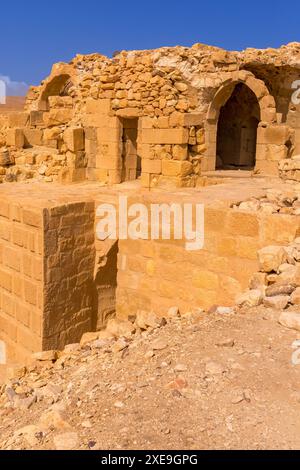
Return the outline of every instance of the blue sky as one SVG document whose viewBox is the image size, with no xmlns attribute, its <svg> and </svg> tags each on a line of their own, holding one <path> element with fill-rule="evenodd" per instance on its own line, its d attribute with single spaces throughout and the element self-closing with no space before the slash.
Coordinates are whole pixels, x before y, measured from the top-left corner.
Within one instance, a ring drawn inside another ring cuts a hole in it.
<svg viewBox="0 0 300 470">
<path fill-rule="evenodd" d="M 260 0 L 245 1 L 229 0 L 220 1 L 214 0 L 157 0 L 147 1 L 89 0 L 79 1 L 61 0 L 39 1 L 35 0 L 21 1 L 14 0 L 10 2 L 1 2 L 1 17 L 0 38 L 1 42 L 0 67 L 0 77 L 5 75 L 11 91 L 15 94 L 24 92 L 24 84 L 37 84 L 49 74 L 52 64 L 59 61 L 68 61 L 77 53 L 86 53 L 99 52 L 110 56 L 115 50 L 130 49 L 141 49 L 180 45 L 190 46 L 197 42 L 215 45 L 229 49 L 240 50 L 246 47 L 276 47 L 292 41 L 300 41 L 300 2 Z"/>
</svg>

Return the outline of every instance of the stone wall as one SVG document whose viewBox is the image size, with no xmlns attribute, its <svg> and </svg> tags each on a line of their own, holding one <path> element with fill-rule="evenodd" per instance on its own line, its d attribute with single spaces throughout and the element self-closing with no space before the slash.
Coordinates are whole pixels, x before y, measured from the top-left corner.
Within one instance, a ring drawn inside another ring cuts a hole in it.
<svg viewBox="0 0 300 470">
<path fill-rule="evenodd" d="M 94 233 L 94 202 L 75 202 L 50 208 L 45 212 L 44 225 L 44 302 L 42 343 L 43 349 L 60 349 L 66 344 L 79 341 L 83 333 L 92 329 L 94 310 L 95 291 L 93 281 L 93 273 L 95 260 Z"/>
<path fill-rule="evenodd" d="M 4 137 L 0 152 L 9 152 L 9 160 L 5 157 L 1 170 L 3 179 L 10 181 L 35 178 L 49 182 L 60 181 L 65 183 L 89 180 L 112 184 L 123 182 L 121 163 L 122 159 L 123 119 L 139 120 L 138 155 L 142 160 L 142 185 L 147 187 L 164 185 L 166 181 L 176 186 L 194 186 L 198 184 L 200 171 L 215 171 L 217 155 L 217 130 L 220 111 L 239 84 L 243 83 L 255 94 L 260 110 L 255 170 L 263 174 L 278 175 L 278 161 L 296 155 L 300 147 L 299 105 L 292 103 L 293 83 L 298 78 L 300 48 L 298 42 L 276 49 L 256 50 L 251 48 L 241 52 L 232 52 L 201 44 L 196 44 L 190 48 L 181 47 L 167 48 L 145 51 L 122 51 L 111 58 L 96 54 L 76 56 L 69 64 L 55 64 L 49 77 L 38 87 L 33 87 L 29 90 L 25 112 L 11 114 L 8 122 L 2 124 L 0 134 Z M 266 140 L 262 136 L 264 129 L 271 129 Z M 275 126 L 277 135 L 271 130 Z"/>
<path fill-rule="evenodd" d="M 205 211 L 205 242 L 204 249 L 199 251 L 186 251 L 183 241 L 119 240 L 117 307 L 117 314 L 124 318 L 135 313 L 138 309 L 155 311 L 163 316 L 171 306 L 177 306 L 184 312 L 200 308 L 209 308 L 213 305 L 233 305 L 237 295 L 247 288 L 252 274 L 258 270 L 257 250 L 267 245 L 277 245 L 289 243 L 299 234 L 300 224 L 300 216 L 260 214 L 220 207 L 207 207 Z"/>
<path fill-rule="evenodd" d="M 22 360 L 31 352 L 41 349 L 42 345 L 43 311 L 44 306 L 43 291 L 43 255 L 44 251 L 43 228 L 43 210 L 24 205 L 17 200 L 2 200 L 0 206 L 0 337 L 6 343 L 7 355 L 11 360 Z"/>
<path fill-rule="evenodd" d="M 94 224 L 95 217 L 94 202 L 88 199 L 72 197 L 73 202 L 66 201 L 66 195 L 59 201 L 58 192 L 54 191 L 49 199 L 38 190 L 31 202 L 26 191 L 29 187 L 16 188 L 16 194 L 10 193 L 10 185 L 0 205 L 0 340 L 5 344 L 8 361 L 24 361 L 34 352 L 45 349 L 61 348 L 66 344 L 78 341 L 84 332 L 92 330 L 96 320 L 96 289 L 94 283 L 95 247 Z"/>
</svg>

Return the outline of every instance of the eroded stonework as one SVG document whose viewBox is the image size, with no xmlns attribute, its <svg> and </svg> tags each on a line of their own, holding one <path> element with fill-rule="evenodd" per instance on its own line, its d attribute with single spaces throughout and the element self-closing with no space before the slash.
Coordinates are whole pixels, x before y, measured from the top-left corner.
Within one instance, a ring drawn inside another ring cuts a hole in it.
<svg viewBox="0 0 300 470">
<path fill-rule="evenodd" d="M 143 51 L 121 51 L 111 59 L 98 54 L 76 56 L 69 64 L 55 64 L 49 77 L 40 86 L 29 89 L 24 110 L 0 116 L 0 172 L 2 180 L 0 214 L 0 340 L 4 341 L 11 358 L 17 360 L 39 349 L 55 349 L 79 340 L 83 332 L 100 330 L 113 315 L 126 318 L 145 308 L 162 315 L 176 304 L 183 311 L 216 304 L 231 305 L 237 295 L 245 289 L 253 272 L 257 272 L 257 251 L 269 244 L 291 243 L 299 233 L 300 222 L 297 210 L 254 212 L 240 202 L 253 197 L 264 198 L 264 189 L 293 190 L 298 201 L 299 188 L 296 183 L 300 178 L 300 105 L 293 99 L 300 70 L 300 43 L 292 43 L 277 49 L 231 52 L 197 43 L 190 48 L 180 47 Z M 125 193 L 135 202 L 204 202 L 206 220 L 204 249 L 196 253 L 187 253 L 181 241 L 121 240 L 113 242 L 95 239 L 96 209 L 99 204 L 107 202 L 117 203 L 118 196 Z"/>
<path fill-rule="evenodd" d="M 278 174 L 278 161 L 297 155 L 300 151 L 300 128 L 299 105 L 293 103 L 293 83 L 299 78 L 300 60 L 300 43 L 292 43 L 279 49 L 254 50 L 249 48 L 242 52 L 231 52 L 197 43 L 190 48 L 178 47 L 144 51 L 122 51 L 110 59 L 99 54 L 75 57 L 69 64 L 61 63 L 55 64 L 50 75 L 40 86 L 30 88 L 24 112 L 12 114 L 1 124 L 1 173 L 7 181 L 34 177 L 48 181 L 56 180 L 67 182 L 88 180 L 115 183 L 135 179 L 140 175 L 143 187 L 159 186 L 167 182 L 175 186 L 196 186 L 201 172 L 229 166 L 251 168 L 262 174 Z M 221 155 L 219 142 L 224 134 L 228 136 L 226 146 L 228 155 L 240 153 L 240 158 Z M 236 120 L 231 129 L 222 128 L 222 116 Z M 244 101 L 243 108 L 237 105 Z"/>
</svg>

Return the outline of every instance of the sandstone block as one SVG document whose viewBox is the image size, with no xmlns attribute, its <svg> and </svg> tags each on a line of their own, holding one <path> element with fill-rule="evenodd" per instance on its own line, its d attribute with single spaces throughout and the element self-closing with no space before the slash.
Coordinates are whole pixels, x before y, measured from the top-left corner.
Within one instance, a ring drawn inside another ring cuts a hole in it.
<svg viewBox="0 0 300 470">
<path fill-rule="evenodd" d="M 44 132 L 44 139 L 45 141 L 54 140 L 60 137 L 60 136 L 62 132 L 61 128 L 57 127 L 51 127 L 53 128 L 45 129 Z"/>
<path fill-rule="evenodd" d="M 125 107 L 125 108 L 117 110 L 116 113 L 117 116 L 125 118 L 135 118 L 139 116 L 140 114 L 140 110 L 139 108 L 135 108 Z"/>
<path fill-rule="evenodd" d="M 268 273 L 278 270 L 279 266 L 285 262 L 287 257 L 286 252 L 283 247 L 277 246 L 269 246 L 265 247 L 258 251 L 258 259 L 261 271 Z"/>
<path fill-rule="evenodd" d="M 188 146 L 184 144 L 185 145 L 178 145 L 178 144 L 173 146 L 172 151 L 173 158 L 176 160 L 180 160 L 182 161 L 187 160 L 188 156 Z"/>
<path fill-rule="evenodd" d="M 73 109 L 66 108 L 55 109 L 55 108 L 48 111 L 50 112 L 44 113 L 44 122 L 46 126 L 55 126 L 68 123 L 73 117 Z"/>
<path fill-rule="evenodd" d="M 86 112 L 89 114 L 108 114 L 111 110 L 111 100 L 106 98 L 107 99 L 98 99 L 88 98 L 86 104 Z"/>
<path fill-rule="evenodd" d="M 28 123 L 29 119 L 29 114 L 26 112 L 17 112 L 9 114 L 8 119 L 8 123 L 10 128 L 21 128 L 25 127 Z"/>
<path fill-rule="evenodd" d="M 68 96 L 49 96 L 48 100 L 50 108 L 72 108 L 73 106 L 73 101 L 72 97 Z"/>
<path fill-rule="evenodd" d="M 30 114 L 30 125 L 33 126 L 40 126 L 44 124 L 43 115 L 43 111 L 31 111 Z"/>
<path fill-rule="evenodd" d="M 63 137 L 65 143 L 68 149 L 73 152 L 84 150 L 85 146 L 85 142 L 84 129 L 79 127 L 77 128 L 69 128 L 65 130 Z"/>
<path fill-rule="evenodd" d="M 142 160 L 142 171 L 146 173 L 155 174 L 160 174 L 162 171 L 162 161 L 160 160 L 155 160 L 146 159 Z"/>
<path fill-rule="evenodd" d="M 25 146 L 41 146 L 43 143 L 43 133 L 41 130 L 37 129 L 35 129 L 25 128 L 23 132 L 24 132 Z"/>
<path fill-rule="evenodd" d="M 230 210 L 228 214 L 225 229 L 230 234 L 235 236 L 239 235 L 244 236 L 254 237 L 258 236 L 259 232 L 259 226 L 258 219 L 256 214 L 252 214 L 241 211 L 234 211 Z"/>
<path fill-rule="evenodd" d="M 187 161 L 171 160 L 162 160 L 162 174 L 165 176 L 179 176 L 183 177 L 189 175 L 193 172 L 193 168 L 192 163 Z"/>
<path fill-rule="evenodd" d="M 8 146 L 12 146 L 18 148 L 23 148 L 24 146 L 25 141 L 24 137 L 24 133 L 22 129 L 10 129 L 9 131 L 8 129 L 6 141 Z"/>
<path fill-rule="evenodd" d="M 142 142 L 145 144 L 188 144 L 189 134 L 187 129 L 182 128 L 180 129 L 142 129 Z"/>
<path fill-rule="evenodd" d="M 259 272 L 252 275 L 254 276 L 251 277 L 249 285 L 250 289 L 256 289 L 261 288 L 261 287 L 266 285 L 267 283 L 267 277 L 266 273 L 263 273 Z"/>
</svg>

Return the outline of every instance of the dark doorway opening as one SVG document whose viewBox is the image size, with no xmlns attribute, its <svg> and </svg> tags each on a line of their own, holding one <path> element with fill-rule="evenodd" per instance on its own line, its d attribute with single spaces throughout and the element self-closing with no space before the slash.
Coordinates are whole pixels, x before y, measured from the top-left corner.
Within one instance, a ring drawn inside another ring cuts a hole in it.
<svg viewBox="0 0 300 470">
<path fill-rule="evenodd" d="M 232 94 L 224 106 L 221 108 L 218 122 L 217 137 L 217 154 L 216 169 L 254 169 L 256 157 L 257 130 L 260 119 L 260 109 L 258 101 L 255 95 L 250 88 L 240 82 L 234 89 Z"/>
<path fill-rule="evenodd" d="M 123 118 L 122 121 L 123 130 L 122 143 L 122 171 L 121 180 L 122 182 L 135 180 L 140 177 L 141 173 L 141 157 L 139 157 L 137 150 L 138 126 L 138 118 Z"/>
</svg>

